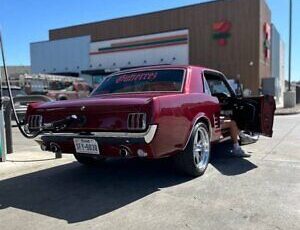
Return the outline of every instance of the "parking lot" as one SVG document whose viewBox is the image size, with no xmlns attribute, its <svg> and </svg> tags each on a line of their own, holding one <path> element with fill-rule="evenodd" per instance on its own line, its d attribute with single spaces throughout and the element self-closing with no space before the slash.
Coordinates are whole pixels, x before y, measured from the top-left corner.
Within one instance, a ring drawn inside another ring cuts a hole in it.
<svg viewBox="0 0 300 230">
<path fill-rule="evenodd" d="M 101 167 L 89 169 L 75 162 L 73 156 L 63 155 L 63 159 L 55 159 L 53 154 L 42 152 L 32 140 L 26 140 L 14 129 L 15 153 L 8 156 L 8 161 L 0 164 L 0 229 L 142 229 L 299 229 L 300 221 L 300 115 L 275 116 L 274 135 L 273 139 L 262 137 L 257 143 L 244 147 L 252 154 L 252 158 L 244 159 L 230 158 L 228 152 L 230 148 L 229 143 L 214 147 L 211 163 L 203 176 L 195 179 L 183 176 L 174 169 L 168 160 L 151 161 L 141 160 L 111 160 Z"/>
</svg>

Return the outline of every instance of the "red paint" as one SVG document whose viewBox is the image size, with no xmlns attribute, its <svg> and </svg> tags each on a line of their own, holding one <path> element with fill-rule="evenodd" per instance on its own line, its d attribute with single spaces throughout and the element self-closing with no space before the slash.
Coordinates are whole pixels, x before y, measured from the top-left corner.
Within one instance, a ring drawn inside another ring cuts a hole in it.
<svg viewBox="0 0 300 230">
<path fill-rule="evenodd" d="M 78 133 L 83 132 L 133 132 L 127 129 L 127 119 L 129 113 L 142 112 L 147 114 L 147 125 L 159 125 L 154 138 L 150 144 L 142 143 L 128 143 L 126 146 L 132 150 L 133 156 L 137 156 L 136 150 L 141 149 L 147 152 L 149 158 L 159 158 L 175 154 L 183 150 L 188 142 L 191 131 L 198 119 L 202 118 L 210 125 L 211 137 L 211 141 L 219 141 L 221 134 L 220 127 L 214 127 L 214 119 L 220 117 L 220 105 L 217 98 L 203 92 L 203 71 L 209 69 L 193 66 L 157 66 L 153 67 L 146 67 L 133 70 L 123 71 L 124 75 L 130 76 L 139 72 L 160 70 L 169 69 L 184 69 L 186 74 L 184 85 L 182 92 L 173 93 L 169 92 L 160 93 L 160 92 L 153 93 L 149 92 L 139 93 L 104 95 L 100 95 L 84 99 L 55 102 L 41 104 L 41 103 L 30 104 L 26 115 L 43 115 L 44 122 L 47 123 L 63 119 L 67 116 L 74 114 L 86 117 L 86 122 L 83 126 L 68 127 L 64 132 Z M 120 145 L 99 141 L 100 151 L 104 156 L 118 156 Z M 74 153 L 75 151 L 72 141 L 61 137 L 58 141 L 64 153 Z M 50 140 L 45 139 L 45 144 L 49 145 Z"/>
</svg>

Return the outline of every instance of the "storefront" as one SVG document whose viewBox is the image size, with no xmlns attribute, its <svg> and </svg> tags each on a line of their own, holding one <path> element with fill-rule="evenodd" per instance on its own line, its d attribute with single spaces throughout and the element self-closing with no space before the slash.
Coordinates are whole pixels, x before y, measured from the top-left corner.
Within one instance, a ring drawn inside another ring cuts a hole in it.
<svg viewBox="0 0 300 230">
<path fill-rule="evenodd" d="M 248 89 L 257 94 L 261 85 L 262 79 L 271 77 L 270 49 L 271 31 L 271 13 L 264 0 L 227 0 L 223 1 L 214 1 L 146 14 L 55 29 L 49 31 L 49 41 L 31 44 L 31 51 L 32 71 L 49 73 L 74 72 L 79 73 L 81 77 L 87 79 L 90 83 L 97 84 L 108 74 L 117 70 L 150 65 L 165 64 L 190 64 L 204 66 L 222 71 L 230 78 L 237 79 Z"/>
</svg>

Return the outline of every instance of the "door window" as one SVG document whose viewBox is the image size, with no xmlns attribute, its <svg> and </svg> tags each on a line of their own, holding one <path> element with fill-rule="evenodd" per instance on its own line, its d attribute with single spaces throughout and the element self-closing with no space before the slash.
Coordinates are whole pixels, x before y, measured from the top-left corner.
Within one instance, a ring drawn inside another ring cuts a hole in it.
<svg viewBox="0 0 300 230">
<path fill-rule="evenodd" d="M 203 77 L 203 81 L 204 91 L 205 93 L 211 95 L 211 92 L 208 84 L 205 78 L 206 77 Z"/>
<path fill-rule="evenodd" d="M 210 73 L 205 73 L 205 78 L 207 82 L 209 88 L 212 95 L 220 94 L 221 93 L 225 94 L 229 97 L 234 95 L 234 93 L 230 88 L 230 86 L 225 77 L 217 73 L 212 73 L 208 72 Z"/>
</svg>

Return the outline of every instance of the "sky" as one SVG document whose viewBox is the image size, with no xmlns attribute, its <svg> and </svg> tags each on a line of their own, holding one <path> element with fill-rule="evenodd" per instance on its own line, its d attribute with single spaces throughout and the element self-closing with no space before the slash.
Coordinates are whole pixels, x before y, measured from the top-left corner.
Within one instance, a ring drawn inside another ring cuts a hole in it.
<svg viewBox="0 0 300 230">
<path fill-rule="evenodd" d="M 156 11 L 203 2 L 207 2 L 207 0 L 114 0 L 19 0 L 0 0 L 0 28 L 1 29 L 5 47 L 6 59 L 8 65 L 30 65 L 30 59 L 29 44 L 32 42 L 48 40 L 48 33 L 49 29 L 64 27 L 79 24 L 121 17 Z M 289 0 L 266 0 L 272 12 L 272 21 L 279 31 L 285 43 L 286 49 L 286 69 L 288 69 L 288 50 Z M 293 23 L 292 68 L 292 80 L 300 81 L 300 13 L 300 0 L 293 0 Z"/>
</svg>

